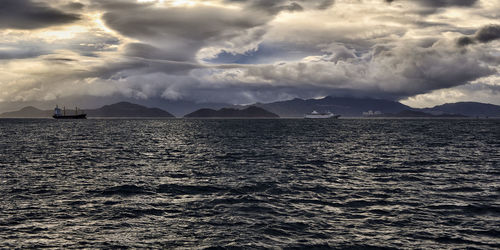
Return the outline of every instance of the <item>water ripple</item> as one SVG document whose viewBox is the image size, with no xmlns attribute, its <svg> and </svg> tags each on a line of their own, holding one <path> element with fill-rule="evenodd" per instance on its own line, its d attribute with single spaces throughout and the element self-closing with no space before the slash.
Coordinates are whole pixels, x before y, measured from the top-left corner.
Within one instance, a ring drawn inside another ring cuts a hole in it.
<svg viewBox="0 0 500 250">
<path fill-rule="evenodd" d="M 61 121 L 38 119 L 0 119 L 0 209 L 0 248 L 195 248 L 218 249 L 239 248 L 332 249 L 466 248 L 500 249 L 499 225 L 500 221 L 500 143 L 499 120 L 255 120 L 107 120 Z"/>
</svg>

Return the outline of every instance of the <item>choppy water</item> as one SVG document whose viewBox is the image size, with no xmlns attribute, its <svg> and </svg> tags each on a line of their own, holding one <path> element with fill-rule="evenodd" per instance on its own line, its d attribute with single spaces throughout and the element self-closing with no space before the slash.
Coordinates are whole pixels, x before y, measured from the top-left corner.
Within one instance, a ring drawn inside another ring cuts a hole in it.
<svg viewBox="0 0 500 250">
<path fill-rule="evenodd" d="M 59 248 L 161 247 L 166 248 L 203 248 L 207 247 L 360 248 L 378 247 L 401 248 L 500 248 L 500 120 L 282 120 L 96 120 L 74 121 L 39 120 L 0 120 L 0 248 L 54 247 Z"/>
</svg>

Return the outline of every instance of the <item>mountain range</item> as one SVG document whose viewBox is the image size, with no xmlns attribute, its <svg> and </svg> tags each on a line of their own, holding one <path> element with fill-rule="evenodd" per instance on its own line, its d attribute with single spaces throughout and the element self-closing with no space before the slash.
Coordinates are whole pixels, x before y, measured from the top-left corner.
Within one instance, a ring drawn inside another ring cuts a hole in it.
<svg viewBox="0 0 500 250">
<path fill-rule="evenodd" d="M 325 112 L 329 111 L 344 116 L 361 116 L 363 112 L 371 110 L 376 111 L 374 110 L 380 111 L 383 113 L 396 113 L 405 110 L 411 109 L 411 108 L 398 102 L 383 100 L 364 98 L 354 98 L 342 97 L 338 98 L 329 96 L 321 99 L 311 99 L 305 100 L 296 98 L 292 100 L 269 103 L 266 104 L 258 103 L 254 105 L 257 106 L 279 115 L 282 117 L 302 117 L 304 114 L 309 113 L 315 110 L 319 112 Z"/>
<path fill-rule="evenodd" d="M 281 117 L 301 117 L 305 114 L 315 110 L 321 112 L 329 111 L 347 117 L 361 117 L 363 113 L 371 111 L 390 116 L 395 116 L 395 114 L 406 115 L 411 115 L 411 113 L 402 111 L 415 111 L 427 113 L 436 116 L 458 116 L 462 115 L 476 117 L 474 116 L 489 117 L 500 117 L 500 106 L 491 104 L 472 102 L 462 102 L 446 104 L 424 109 L 413 108 L 395 101 L 367 98 L 337 97 L 328 97 L 318 99 L 307 99 L 309 100 L 297 99 L 263 104 L 259 103 L 253 105 L 260 107 L 277 114 Z"/>
<path fill-rule="evenodd" d="M 480 103 L 474 102 L 460 102 L 456 103 L 450 103 L 437 106 L 431 108 L 427 108 L 421 109 L 421 111 L 434 114 L 452 113 L 465 115 L 466 116 L 475 116 L 496 117 L 500 117 L 500 106 L 491 104 Z"/>
<path fill-rule="evenodd" d="M 79 113 L 86 113 L 88 117 L 155 117 L 170 118 L 175 117 L 168 112 L 158 108 L 150 108 L 140 105 L 127 102 L 120 102 L 113 104 L 104 106 L 100 108 L 96 109 L 83 110 L 79 110 Z M 19 111 L 8 112 L 0 114 L 0 118 L 44 118 L 51 117 L 53 113 L 53 110 L 41 110 L 31 106 L 20 109 Z M 75 110 L 66 109 L 65 112 L 67 114 L 76 114 Z"/>
<path fill-rule="evenodd" d="M 227 108 L 223 108 L 219 110 L 207 109 L 201 109 L 186 115 L 183 117 L 190 118 L 204 118 L 208 117 L 227 118 L 231 117 L 246 118 L 279 118 L 279 116 L 262 108 L 254 106 L 251 106 L 243 109 Z"/>
<path fill-rule="evenodd" d="M 391 117 L 412 118 L 463 118 L 468 116 L 458 114 L 440 113 L 436 113 L 434 114 L 420 111 L 410 110 L 404 110 L 394 114 L 392 113 L 378 114 L 368 115 L 368 117 Z"/>
<path fill-rule="evenodd" d="M 163 103 L 157 100 L 153 100 L 149 106 L 159 108 L 151 108 L 142 105 L 125 102 L 121 102 L 105 106 L 95 109 L 86 109 L 85 112 L 90 117 L 168 117 L 181 116 L 191 117 L 191 113 L 198 111 L 197 115 L 206 115 L 211 112 L 214 115 L 222 115 L 213 113 L 222 108 L 228 108 L 240 110 L 255 106 L 282 117 L 300 117 L 315 110 L 321 112 L 329 111 L 347 117 L 359 117 L 370 111 L 378 116 L 399 117 L 423 117 L 426 113 L 431 117 L 448 117 L 459 116 L 482 117 L 500 117 L 500 106 L 496 105 L 474 102 L 466 102 L 450 103 L 428 108 L 419 109 L 410 107 L 396 101 L 367 98 L 337 97 L 332 97 L 328 96 L 320 99 L 297 99 L 268 103 L 258 103 L 250 105 L 234 105 L 218 103 L 208 103 L 204 104 L 187 101 L 166 101 Z M 42 110 L 29 106 L 16 111 L 0 114 L 0 118 L 28 118 L 51 117 L 53 112 L 52 110 Z M 69 114 L 73 114 L 75 110 L 65 110 Z M 231 113 L 228 110 L 223 110 L 222 113 Z M 221 117 L 232 116 L 227 114 Z M 425 114 L 419 114 L 415 112 L 422 112 Z"/>
</svg>

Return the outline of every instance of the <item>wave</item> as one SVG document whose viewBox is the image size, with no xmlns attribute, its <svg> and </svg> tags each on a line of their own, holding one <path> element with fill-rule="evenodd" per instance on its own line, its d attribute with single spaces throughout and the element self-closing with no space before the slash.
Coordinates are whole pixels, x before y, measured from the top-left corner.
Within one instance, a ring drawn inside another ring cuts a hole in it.
<svg viewBox="0 0 500 250">
<path fill-rule="evenodd" d="M 97 192 L 102 195 L 105 196 L 110 196 L 114 195 L 125 196 L 142 195 L 145 194 L 152 194 L 154 193 L 146 188 L 134 185 L 126 184 L 127 185 L 122 185 L 118 186 L 110 187 L 100 191 L 94 191 L 92 192 Z"/>
</svg>

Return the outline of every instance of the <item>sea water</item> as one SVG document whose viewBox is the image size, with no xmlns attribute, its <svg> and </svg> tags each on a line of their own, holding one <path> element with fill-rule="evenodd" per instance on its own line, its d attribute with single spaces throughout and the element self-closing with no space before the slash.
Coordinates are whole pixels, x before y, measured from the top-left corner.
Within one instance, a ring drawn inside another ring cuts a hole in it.
<svg viewBox="0 0 500 250">
<path fill-rule="evenodd" d="M 286 119 L 248 120 L 82 120 L 66 121 L 43 119 L 2 119 L 0 125 L 0 248 L 34 248 L 43 247 L 66 248 L 204 248 L 208 247 L 279 248 L 500 248 L 500 120 L 448 119 L 391 119 L 369 120 L 357 119 L 323 120 Z"/>
</svg>

